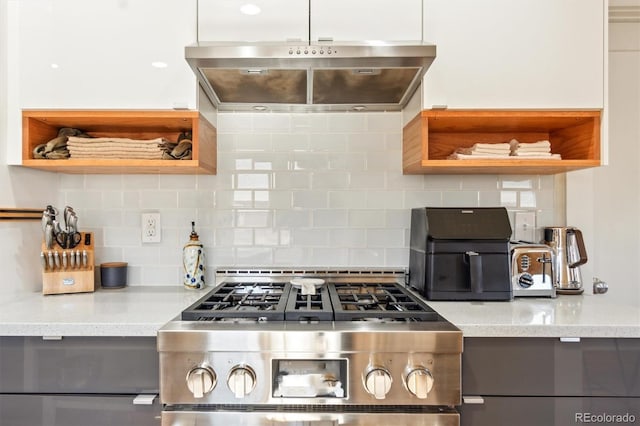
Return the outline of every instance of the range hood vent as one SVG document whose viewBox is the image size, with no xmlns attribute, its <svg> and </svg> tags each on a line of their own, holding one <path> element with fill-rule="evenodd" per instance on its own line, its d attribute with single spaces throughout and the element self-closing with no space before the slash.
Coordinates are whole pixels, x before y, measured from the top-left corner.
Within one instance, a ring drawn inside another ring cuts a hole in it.
<svg viewBox="0 0 640 426">
<path fill-rule="evenodd" d="M 221 111 L 352 111 L 398 111 L 403 108 L 420 85 L 423 77 L 435 57 L 436 49 L 433 44 L 418 44 L 367 43 L 341 44 L 257 44 L 201 43 L 185 48 L 186 59 L 196 75 L 205 92 L 217 109 Z"/>
</svg>

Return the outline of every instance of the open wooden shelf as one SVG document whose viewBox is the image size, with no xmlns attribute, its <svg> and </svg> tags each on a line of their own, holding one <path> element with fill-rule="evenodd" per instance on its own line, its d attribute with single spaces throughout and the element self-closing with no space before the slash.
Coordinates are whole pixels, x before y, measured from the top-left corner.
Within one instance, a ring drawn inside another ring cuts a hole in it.
<svg viewBox="0 0 640 426">
<path fill-rule="evenodd" d="M 403 174 L 552 174 L 600 166 L 600 111 L 498 110 L 424 110 L 403 128 Z M 518 157 L 503 159 L 452 160 L 446 158 L 459 147 L 470 147 L 477 143 L 505 143 L 514 138 L 523 143 L 550 140 L 551 152 L 562 155 L 562 160 L 544 159 L 529 159 Z"/>
<path fill-rule="evenodd" d="M 216 174 L 216 128 L 197 111 L 153 110 L 24 110 L 22 129 L 22 166 L 49 171 L 69 173 L 99 174 Z M 150 139 L 162 137 L 175 142 L 181 132 L 192 131 L 192 160 L 90 159 L 34 159 L 32 151 L 35 147 L 56 137 L 61 127 L 69 127 L 81 129 L 93 137 L 113 137 L 137 139 Z"/>
</svg>

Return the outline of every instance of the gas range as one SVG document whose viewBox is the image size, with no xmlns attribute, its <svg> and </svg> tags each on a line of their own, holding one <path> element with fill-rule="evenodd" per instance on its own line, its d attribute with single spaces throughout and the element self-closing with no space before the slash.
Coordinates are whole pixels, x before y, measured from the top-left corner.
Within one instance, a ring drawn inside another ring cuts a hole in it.
<svg viewBox="0 0 640 426">
<path fill-rule="evenodd" d="M 163 425 L 176 425 L 196 421 L 203 424 L 218 424 L 228 418 L 230 412 L 247 419 L 240 424 L 298 424 L 312 414 L 328 424 L 384 424 L 385 415 L 395 423 L 429 425 L 458 425 L 460 420 L 454 408 L 461 399 L 460 370 L 463 333 L 439 315 L 418 295 L 405 286 L 405 272 L 401 270 L 270 270 L 244 269 L 218 271 L 218 284 L 158 332 L 158 349 L 160 356 L 160 392 L 163 405 Z M 275 414 L 284 420 L 273 423 Z"/>
</svg>

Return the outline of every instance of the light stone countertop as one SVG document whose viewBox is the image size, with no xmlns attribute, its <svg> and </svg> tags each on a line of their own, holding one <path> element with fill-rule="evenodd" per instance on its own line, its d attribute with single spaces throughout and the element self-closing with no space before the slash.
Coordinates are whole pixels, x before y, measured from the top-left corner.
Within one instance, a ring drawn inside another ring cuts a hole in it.
<svg viewBox="0 0 640 426">
<path fill-rule="evenodd" d="M 610 337 L 636 338 L 640 337 L 640 301 L 632 298 L 624 298 L 607 293 L 598 295 L 589 294 L 577 295 L 558 295 L 556 299 L 542 298 L 519 297 L 510 302 L 440 302 L 429 301 L 428 304 L 448 320 L 462 330 L 465 337 Z"/>
<path fill-rule="evenodd" d="M 0 295 L 0 336 L 155 336 L 158 329 L 205 294 L 211 287 L 200 290 L 190 290 L 180 286 L 130 286 L 120 289 L 99 289 L 92 293 L 44 295 L 40 292 L 18 293 Z"/>
<path fill-rule="evenodd" d="M 99 289 L 93 293 L 50 295 L 45 296 L 38 292 L 8 293 L 0 294 L 0 336 L 155 336 L 158 329 L 205 294 L 211 287 L 200 290 L 189 290 L 179 286 L 166 287 L 156 286 L 132 286 L 121 289 Z M 462 330 L 465 337 L 615 337 L 640 338 L 640 301 L 609 294 L 601 295 L 560 296 L 556 299 L 542 298 L 518 298 L 510 302 L 427 302 L 439 313 Z"/>
</svg>

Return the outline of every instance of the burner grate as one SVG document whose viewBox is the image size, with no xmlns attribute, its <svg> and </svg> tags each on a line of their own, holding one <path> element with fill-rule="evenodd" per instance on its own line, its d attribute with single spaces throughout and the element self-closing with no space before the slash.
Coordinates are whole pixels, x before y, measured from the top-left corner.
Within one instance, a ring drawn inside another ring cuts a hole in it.
<svg viewBox="0 0 640 426">
<path fill-rule="evenodd" d="M 362 320 L 390 322 L 392 320 L 417 321 L 434 321 L 438 319 L 437 313 L 422 301 L 395 283 L 335 283 L 330 289 L 330 295 L 334 310 L 335 320 L 363 321 Z"/>
<path fill-rule="evenodd" d="M 253 283 L 224 283 L 220 286 L 212 290 L 204 297 L 182 312 L 182 320 L 215 320 L 227 318 L 236 318 L 262 320 L 284 320 L 284 308 L 286 301 L 286 297 L 290 289 L 290 283 L 268 283 L 257 282 Z"/>
<path fill-rule="evenodd" d="M 286 321 L 312 322 L 315 321 L 332 321 L 334 318 L 328 288 L 324 286 L 317 289 L 316 295 L 303 295 L 301 289 L 293 287 L 288 298 L 285 316 Z"/>
<path fill-rule="evenodd" d="M 419 298 L 396 282 L 386 281 L 331 281 L 318 288 L 315 295 L 302 295 L 301 289 L 294 287 L 288 282 L 268 282 L 257 280 L 253 282 L 224 282 L 182 312 L 182 320 L 199 321 L 236 322 L 241 323 L 273 321 L 311 322 L 326 321 L 366 321 L 378 323 L 433 321 L 439 320 L 438 314 Z"/>
</svg>

